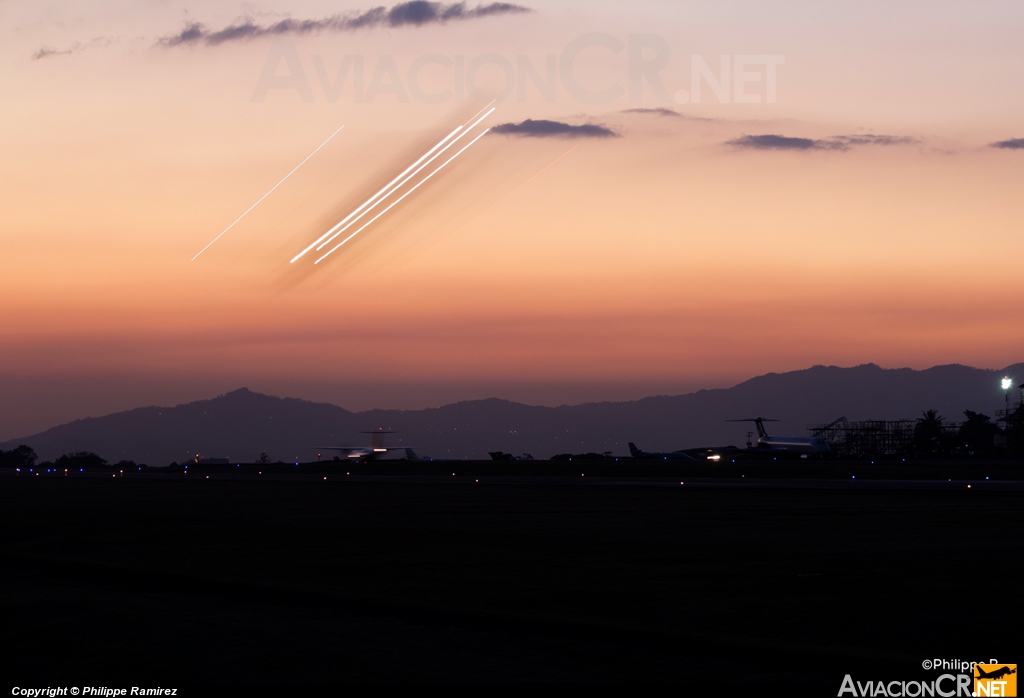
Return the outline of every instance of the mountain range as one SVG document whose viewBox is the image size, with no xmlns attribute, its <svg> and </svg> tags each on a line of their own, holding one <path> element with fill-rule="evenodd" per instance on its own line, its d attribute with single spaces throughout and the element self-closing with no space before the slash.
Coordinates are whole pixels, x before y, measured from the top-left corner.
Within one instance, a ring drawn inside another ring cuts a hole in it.
<svg viewBox="0 0 1024 698">
<path fill-rule="evenodd" d="M 243 388 L 213 398 L 170 407 L 143 407 L 96 418 L 81 419 L 1 444 L 3 450 L 27 443 L 45 460 L 70 451 L 92 451 L 111 461 L 125 459 L 156 466 L 189 460 L 199 454 L 252 463 L 263 451 L 273 460 L 314 460 L 319 450 L 326 457 L 333 455 L 324 447 L 368 445 L 366 430 L 394 430 L 387 445 L 413 447 L 422 457 L 486 459 L 490 450 L 530 454 L 542 459 L 558 453 L 607 452 L 626 456 L 630 440 L 646 450 L 669 450 L 703 446 L 744 445 L 750 425 L 726 420 L 761 416 L 782 420 L 771 426 L 775 433 L 804 435 L 808 424 L 829 422 L 841 416 L 856 420 L 916 418 L 926 409 L 936 409 L 949 421 L 960 421 L 967 409 L 991 415 L 1005 404 L 999 382 L 1004 375 L 1014 378 L 1014 393 L 1024 376 L 1024 362 L 997 371 L 958 365 L 944 365 L 923 370 L 882 368 L 872 363 L 853 367 L 816 366 L 803 370 L 758 376 L 729 388 L 703 390 L 682 395 L 655 396 L 633 401 L 592 403 L 554 407 L 530 406 L 496 398 L 461 402 L 431 409 L 349 411 L 335 405 L 259 394 Z"/>
</svg>

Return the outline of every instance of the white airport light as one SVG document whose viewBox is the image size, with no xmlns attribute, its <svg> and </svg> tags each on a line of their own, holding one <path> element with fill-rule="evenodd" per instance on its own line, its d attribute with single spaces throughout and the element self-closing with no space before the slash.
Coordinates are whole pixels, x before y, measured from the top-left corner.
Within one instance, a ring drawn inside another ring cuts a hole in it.
<svg viewBox="0 0 1024 698">
<path fill-rule="evenodd" d="M 1008 377 L 1004 377 L 1001 382 L 1001 386 L 1003 390 L 1009 390 L 1012 385 L 1012 380 Z"/>
</svg>

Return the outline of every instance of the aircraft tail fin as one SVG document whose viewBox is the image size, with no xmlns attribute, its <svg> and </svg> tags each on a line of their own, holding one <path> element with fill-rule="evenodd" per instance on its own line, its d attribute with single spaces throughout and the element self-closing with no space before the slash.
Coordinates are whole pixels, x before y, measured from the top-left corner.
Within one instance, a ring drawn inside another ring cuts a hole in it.
<svg viewBox="0 0 1024 698">
<path fill-rule="evenodd" d="M 754 421 L 759 437 L 759 438 L 763 438 L 767 437 L 767 433 L 764 427 L 762 418 L 756 418 Z"/>
<path fill-rule="evenodd" d="M 638 457 L 641 452 L 636 446 L 633 442 L 629 442 L 628 444 L 631 456 L 635 458 Z"/>
<path fill-rule="evenodd" d="M 766 421 L 778 421 L 780 420 L 760 417 L 753 418 L 733 419 L 725 421 L 734 422 L 752 422 L 755 424 L 759 438 L 764 438 L 768 436 L 763 423 Z"/>
</svg>

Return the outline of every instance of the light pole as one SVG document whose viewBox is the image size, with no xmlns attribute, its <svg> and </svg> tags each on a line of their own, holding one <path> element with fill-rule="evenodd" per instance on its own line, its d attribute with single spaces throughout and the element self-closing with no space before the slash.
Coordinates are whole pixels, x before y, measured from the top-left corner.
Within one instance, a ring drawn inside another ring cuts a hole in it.
<svg viewBox="0 0 1024 698">
<path fill-rule="evenodd" d="M 1004 414 L 1004 419 L 1005 429 L 1009 429 L 1010 405 L 1009 391 L 1012 386 L 1012 380 L 1008 377 L 1004 377 L 1001 382 L 1001 386 L 1004 391 L 1006 408 Z"/>
</svg>

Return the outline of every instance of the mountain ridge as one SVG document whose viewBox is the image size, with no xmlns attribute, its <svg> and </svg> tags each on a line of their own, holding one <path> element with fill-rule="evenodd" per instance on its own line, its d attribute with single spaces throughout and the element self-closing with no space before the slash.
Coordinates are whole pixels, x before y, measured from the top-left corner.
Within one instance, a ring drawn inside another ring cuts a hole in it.
<svg viewBox="0 0 1024 698">
<path fill-rule="evenodd" d="M 265 451 L 274 460 L 311 460 L 326 447 L 364 445 L 364 430 L 382 428 L 396 430 L 388 445 L 416 447 L 423 456 L 486 459 L 488 451 L 528 452 L 542 458 L 561 452 L 609 451 L 624 456 L 628 440 L 651 450 L 744 443 L 747 429 L 725 420 L 756 416 L 781 418 L 777 433 L 804 434 L 807 423 L 828 422 L 842 415 L 852 420 L 914 418 L 927 409 L 937 409 L 949 420 L 958 421 L 966 408 L 989 414 L 1003 406 L 1003 392 L 998 389 L 998 377 L 1009 375 L 1017 386 L 1024 377 L 1024 362 L 997 371 L 950 363 L 921 370 L 906 368 L 888 369 L 869 363 L 851 367 L 817 365 L 795 371 L 765 373 L 727 388 L 709 388 L 679 395 L 655 395 L 628 401 L 602 401 L 552 407 L 528 405 L 497 397 L 462 401 L 420 410 L 373 409 L 354 413 L 335 404 L 261 394 L 244 387 L 210 398 L 168 407 L 150 405 L 103 416 L 79 419 L 0 445 L 4 449 L 28 443 L 46 460 L 77 450 L 93 451 L 112 461 L 127 459 L 159 466 L 201 455 L 228 457 L 249 463 Z"/>
</svg>

